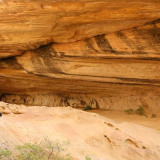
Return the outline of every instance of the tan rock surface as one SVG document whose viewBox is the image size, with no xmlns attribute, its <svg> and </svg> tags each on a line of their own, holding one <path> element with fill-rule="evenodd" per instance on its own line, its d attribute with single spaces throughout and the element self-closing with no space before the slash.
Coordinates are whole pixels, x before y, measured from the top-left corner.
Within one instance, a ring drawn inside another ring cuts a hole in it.
<svg viewBox="0 0 160 160">
<path fill-rule="evenodd" d="M 0 9 L 1 26 L 0 31 L 0 57 L 6 57 L 13 55 L 20 55 L 0 60 L 0 87 L 1 99 L 7 102 L 14 103 L 23 103 L 29 105 L 67 106 L 82 107 L 88 104 L 96 108 L 123 110 L 127 108 L 136 108 L 140 105 L 146 106 L 150 110 L 159 110 L 160 106 L 160 37 L 160 4 L 158 0 L 136 0 L 132 1 L 126 0 L 117 0 L 113 1 L 109 0 L 102 0 L 98 1 L 94 0 L 64 1 L 61 0 L 57 1 L 53 0 L 49 1 L 31 1 L 10 0 L 1 2 Z M 44 98 L 39 99 L 39 95 Z"/>
<path fill-rule="evenodd" d="M 24 103 L 28 105 L 66 106 L 82 107 L 88 104 L 96 108 L 100 108 L 122 110 L 129 108 L 136 108 L 140 105 L 146 106 L 150 109 L 159 111 L 160 105 L 160 62 L 160 48 L 159 43 L 160 25 L 160 21 L 153 21 L 143 26 L 123 31 L 119 31 L 114 33 L 96 36 L 87 40 L 64 44 L 55 44 L 41 47 L 33 51 L 29 51 L 21 56 L 16 57 L 0 61 L 0 72 L 1 76 L 0 81 L 1 82 L 0 89 L 3 94 L 2 99 L 3 100 L 10 103 Z M 14 95 L 8 95 L 7 93 L 16 94 Z M 17 96 L 17 94 L 22 94 L 22 96 Z M 28 94 L 29 96 L 24 96 Z"/>
<path fill-rule="evenodd" d="M 26 106 L 22 105 L 10 104 L 2 102 L 0 102 L 0 113 L 5 114 L 12 114 L 10 113 L 17 114 L 21 114 L 25 113 L 26 109 Z"/>
<path fill-rule="evenodd" d="M 0 99 L 8 103 L 8 104 L 0 102 L 0 111 L 3 115 L 0 119 L 0 148 L 11 147 L 16 144 L 22 144 L 26 142 L 32 142 L 44 139 L 47 135 L 51 140 L 58 139 L 71 141 L 71 145 L 68 151 L 72 154 L 75 159 L 82 160 L 88 155 L 94 160 L 159 160 L 160 154 L 160 134 L 158 125 L 160 121 L 159 117 L 160 105 L 160 4 L 159 0 L 91 0 L 0 0 Z M 62 108 L 44 107 L 44 105 L 49 106 L 69 106 L 77 108 L 89 106 L 97 109 L 114 110 L 114 113 L 97 110 L 103 115 L 108 117 L 107 113 L 111 119 L 106 118 L 98 115 L 64 107 Z M 136 109 L 140 106 L 144 107 L 146 116 L 139 118 L 135 114 L 128 118 L 124 114 L 124 110 L 129 108 Z M 157 116 L 154 121 L 149 119 L 154 112 Z M 31 108 L 30 105 L 38 105 Z M 20 105 L 16 104 L 25 104 L 29 106 Z"/>
<path fill-rule="evenodd" d="M 70 140 L 70 144 L 68 147 L 68 152 L 70 152 L 75 159 L 82 160 L 88 155 L 94 160 L 145 160 L 159 160 L 160 154 L 160 133 L 156 130 L 135 124 L 123 121 L 124 123 L 116 123 L 112 120 L 104 117 L 102 117 L 97 114 L 90 113 L 70 108 L 64 108 L 60 107 L 56 108 L 36 107 L 28 107 L 26 113 L 19 115 L 14 115 L 4 116 L 0 117 L 0 126 L 1 130 L 0 135 L 0 148 L 6 147 L 11 148 L 16 144 L 22 144 L 26 142 L 31 142 L 38 141 L 42 140 L 47 137 L 51 140 L 57 139 L 61 141 L 65 140 Z"/>
<path fill-rule="evenodd" d="M 0 47 L 0 58 L 23 54 L 24 51 L 38 48 L 40 46 L 48 44 L 54 42 L 72 42 L 99 35 L 127 29 L 138 26 L 140 26 L 146 23 L 160 18 L 160 5 L 159 0 L 136 0 L 132 1 L 128 0 L 113 0 L 115 1 L 107 0 L 75 0 L 77 1 L 69 0 L 66 1 L 62 0 L 26 0 L 28 1 L 20 0 L 2 0 L 0 3 Z"/>
</svg>

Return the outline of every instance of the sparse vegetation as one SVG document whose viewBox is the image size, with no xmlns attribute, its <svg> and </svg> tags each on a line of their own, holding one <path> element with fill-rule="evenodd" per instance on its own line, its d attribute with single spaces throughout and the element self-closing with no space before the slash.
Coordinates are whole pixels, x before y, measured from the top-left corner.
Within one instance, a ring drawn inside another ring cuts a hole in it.
<svg viewBox="0 0 160 160">
<path fill-rule="evenodd" d="M 0 159 L 3 160 L 4 159 L 5 160 L 9 160 L 11 158 L 12 152 L 9 150 L 4 150 L 0 149 Z"/>
<path fill-rule="evenodd" d="M 62 143 L 60 143 L 57 141 L 52 142 L 47 139 L 44 140 L 44 141 L 37 143 L 25 143 L 24 145 L 20 145 L 15 147 L 14 154 L 11 151 L 7 150 L 1 150 L 0 148 L 0 159 L 3 160 L 72 160 L 71 156 L 68 154 L 66 154 L 62 151 L 66 151 L 65 150 L 63 146 L 64 144 L 68 144 L 66 142 Z"/>
<path fill-rule="evenodd" d="M 136 114 L 141 115 L 145 115 L 144 107 L 143 106 L 139 106 L 139 107 L 135 112 Z"/>
<path fill-rule="evenodd" d="M 128 114 L 133 114 L 134 112 L 134 110 L 130 108 L 128 110 L 127 108 L 124 112 Z"/>
<path fill-rule="evenodd" d="M 130 108 L 125 110 L 124 112 L 127 114 L 133 114 L 134 113 L 140 115 L 145 115 L 146 117 L 144 107 L 143 106 L 139 106 L 136 110 L 134 110 Z"/>
<path fill-rule="evenodd" d="M 82 109 L 85 111 L 90 110 L 92 110 L 92 107 L 89 105 L 88 105 Z"/>
<path fill-rule="evenodd" d="M 70 142 L 65 142 L 61 143 L 57 141 L 51 142 L 50 140 L 46 139 L 44 141 L 33 143 L 25 143 L 24 145 L 20 145 L 16 146 L 12 153 L 10 150 L 6 150 L 0 149 L 0 160 L 72 160 L 72 157 L 69 155 L 71 154 L 66 154 L 65 151 L 66 150 L 64 146 L 68 144 Z M 87 157 L 86 156 L 85 160 L 91 160 L 91 158 Z"/>
<path fill-rule="evenodd" d="M 152 118 L 156 118 L 156 114 L 152 114 L 151 117 Z"/>
<path fill-rule="evenodd" d="M 85 160 L 91 160 L 91 158 L 87 156 Z"/>
</svg>

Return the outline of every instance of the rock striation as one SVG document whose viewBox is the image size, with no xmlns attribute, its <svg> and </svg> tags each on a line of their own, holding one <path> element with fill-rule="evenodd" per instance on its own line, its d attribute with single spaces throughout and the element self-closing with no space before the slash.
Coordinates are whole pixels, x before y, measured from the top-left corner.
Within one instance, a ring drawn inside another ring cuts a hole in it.
<svg viewBox="0 0 160 160">
<path fill-rule="evenodd" d="M 112 33 L 116 31 L 123 30 L 137 26 L 139 26 L 156 19 L 160 18 L 160 5 L 159 0 L 141 0 L 143 1 L 135 0 L 132 1 L 128 0 L 80 0 L 75 1 L 73 0 L 32 0 L 2 0 L 0 3 L 0 27 L 0 57 L 7 57 L 21 54 L 25 51 L 35 49 L 43 45 L 46 45 L 50 43 L 62 43 L 73 42 L 95 36 L 108 33 Z"/>
<path fill-rule="evenodd" d="M 150 109 L 159 110 L 160 105 L 159 101 L 160 97 L 160 4 L 158 0 L 142 0 L 141 2 L 137 0 L 132 1 L 126 0 L 115 1 L 105 0 L 91 0 L 65 1 L 61 0 L 43 1 L 15 1 L 9 0 L 1 3 L 0 8 L 1 15 L 0 42 L 0 86 L 1 100 L 12 103 L 23 103 L 31 105 L 66 106 L 80 107 L 88 104 L 96 108 L 113 109 L 135 108 L 139 105 L 143 105 Z M 44 99 L 38 97 L 45 97 Z"/>
</svg>

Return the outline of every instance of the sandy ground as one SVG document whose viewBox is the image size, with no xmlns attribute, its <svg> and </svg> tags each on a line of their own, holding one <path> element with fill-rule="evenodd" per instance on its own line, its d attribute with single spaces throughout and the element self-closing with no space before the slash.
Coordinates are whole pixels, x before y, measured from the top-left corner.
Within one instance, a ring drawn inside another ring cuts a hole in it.
<svg viewBox="0 0 160 160">
<path fill-rule="evenodd" d="M 73 156 L 73 160 L 85 160 L 85 156 L 90 156 L 92 160 L 159 160 L 160 154 L 160 136 L 158 124 L 155 122 L 158 118 L 150 120 L 135 115 L 129 116 L 121 113 L 105 112 L 99 113 L 106 116 L 104 117 L 100 116 L 99 114 L 86 112 L 68 107 L 53 107 L 43 107 L 35 106 L 33 107 L 27 107 L 23 113 L 24 114 L 15 114 L 11 113 L 7 115 L 3 115 L 0 119 L 0 148 L 12 148 L 16 144 L 22 144 L 26 142 L 31 142 L 38 141 L 42 140 L 47 137 L 51 140 L 70 141 L 70 145 L 68 147 L 68 151 Z M 152 129 L 151 126 L 153 120 L 154 127 Z"/>
<path fill-rule="evenodd" d="M 124 112 L 120 111 L 113 111 L 97 110 L 93 110 L 89 112 L 94 113 L 96 113 L 103 116 L 113 120 L 117 123 L 129 122 L 141 125 L 155 129 L 155 130 L 160 132 L 160 116 L 156 114 L 156 117 L 155 118 L 151 118 L 151 114 L 146 117 L 147 116 L 142 116 L 134 114 L 129 114 L 129 115 Z"/>
</svg>

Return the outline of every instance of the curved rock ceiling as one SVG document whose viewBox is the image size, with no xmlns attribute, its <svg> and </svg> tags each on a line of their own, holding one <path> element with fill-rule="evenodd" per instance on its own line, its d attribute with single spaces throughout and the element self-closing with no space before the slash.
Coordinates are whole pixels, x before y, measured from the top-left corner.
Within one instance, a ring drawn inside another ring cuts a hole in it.
<svg viewBox="0 0 160 160">
<path fill-rule="evenodd" d="M 160 5 L 159 0 L 132 0 L 134 1 L 128 0 L 75 0 L 31 0 L 3 0 L 0 4 L 0 57 L 6 57 L 10 56 L 19 55 L 23 53 L 27 50 L 35 49 L 43 45 L 47 45 L 49 43 L 64 43 L 73 42 L 84 39 L 103 34 L 112 33 L 117 31 L 124 30 L 138 26 L 144 25 L 146 23 L 154 20 L 160 18 Z"/>
<path fill-rule="evenodd" d="M 107 108 L 111 105 L 119 105 L 121 109 L 129 106 L 129 103 L 134 106 L 141 105 L 151 106 L 158 109 L 160 106 L 159 100 L 160 96 L 160 4 L 159 0 L 113 0 L 79 0 L 75 1 L 53 0 L 40 1 L 22 0 L 5 0 L 0 3 L 0 70 L 0 92 L 6 97 L 10 94 L 16 95 L 51 94 L 59 95 L 67 97 L 71 95 L 73 97 L 82 95 L 84 101 L 85 95 L 96 101 L 96 107 Z M 12 102 L 15 98 L 4 98 Z"/>
</svg>

